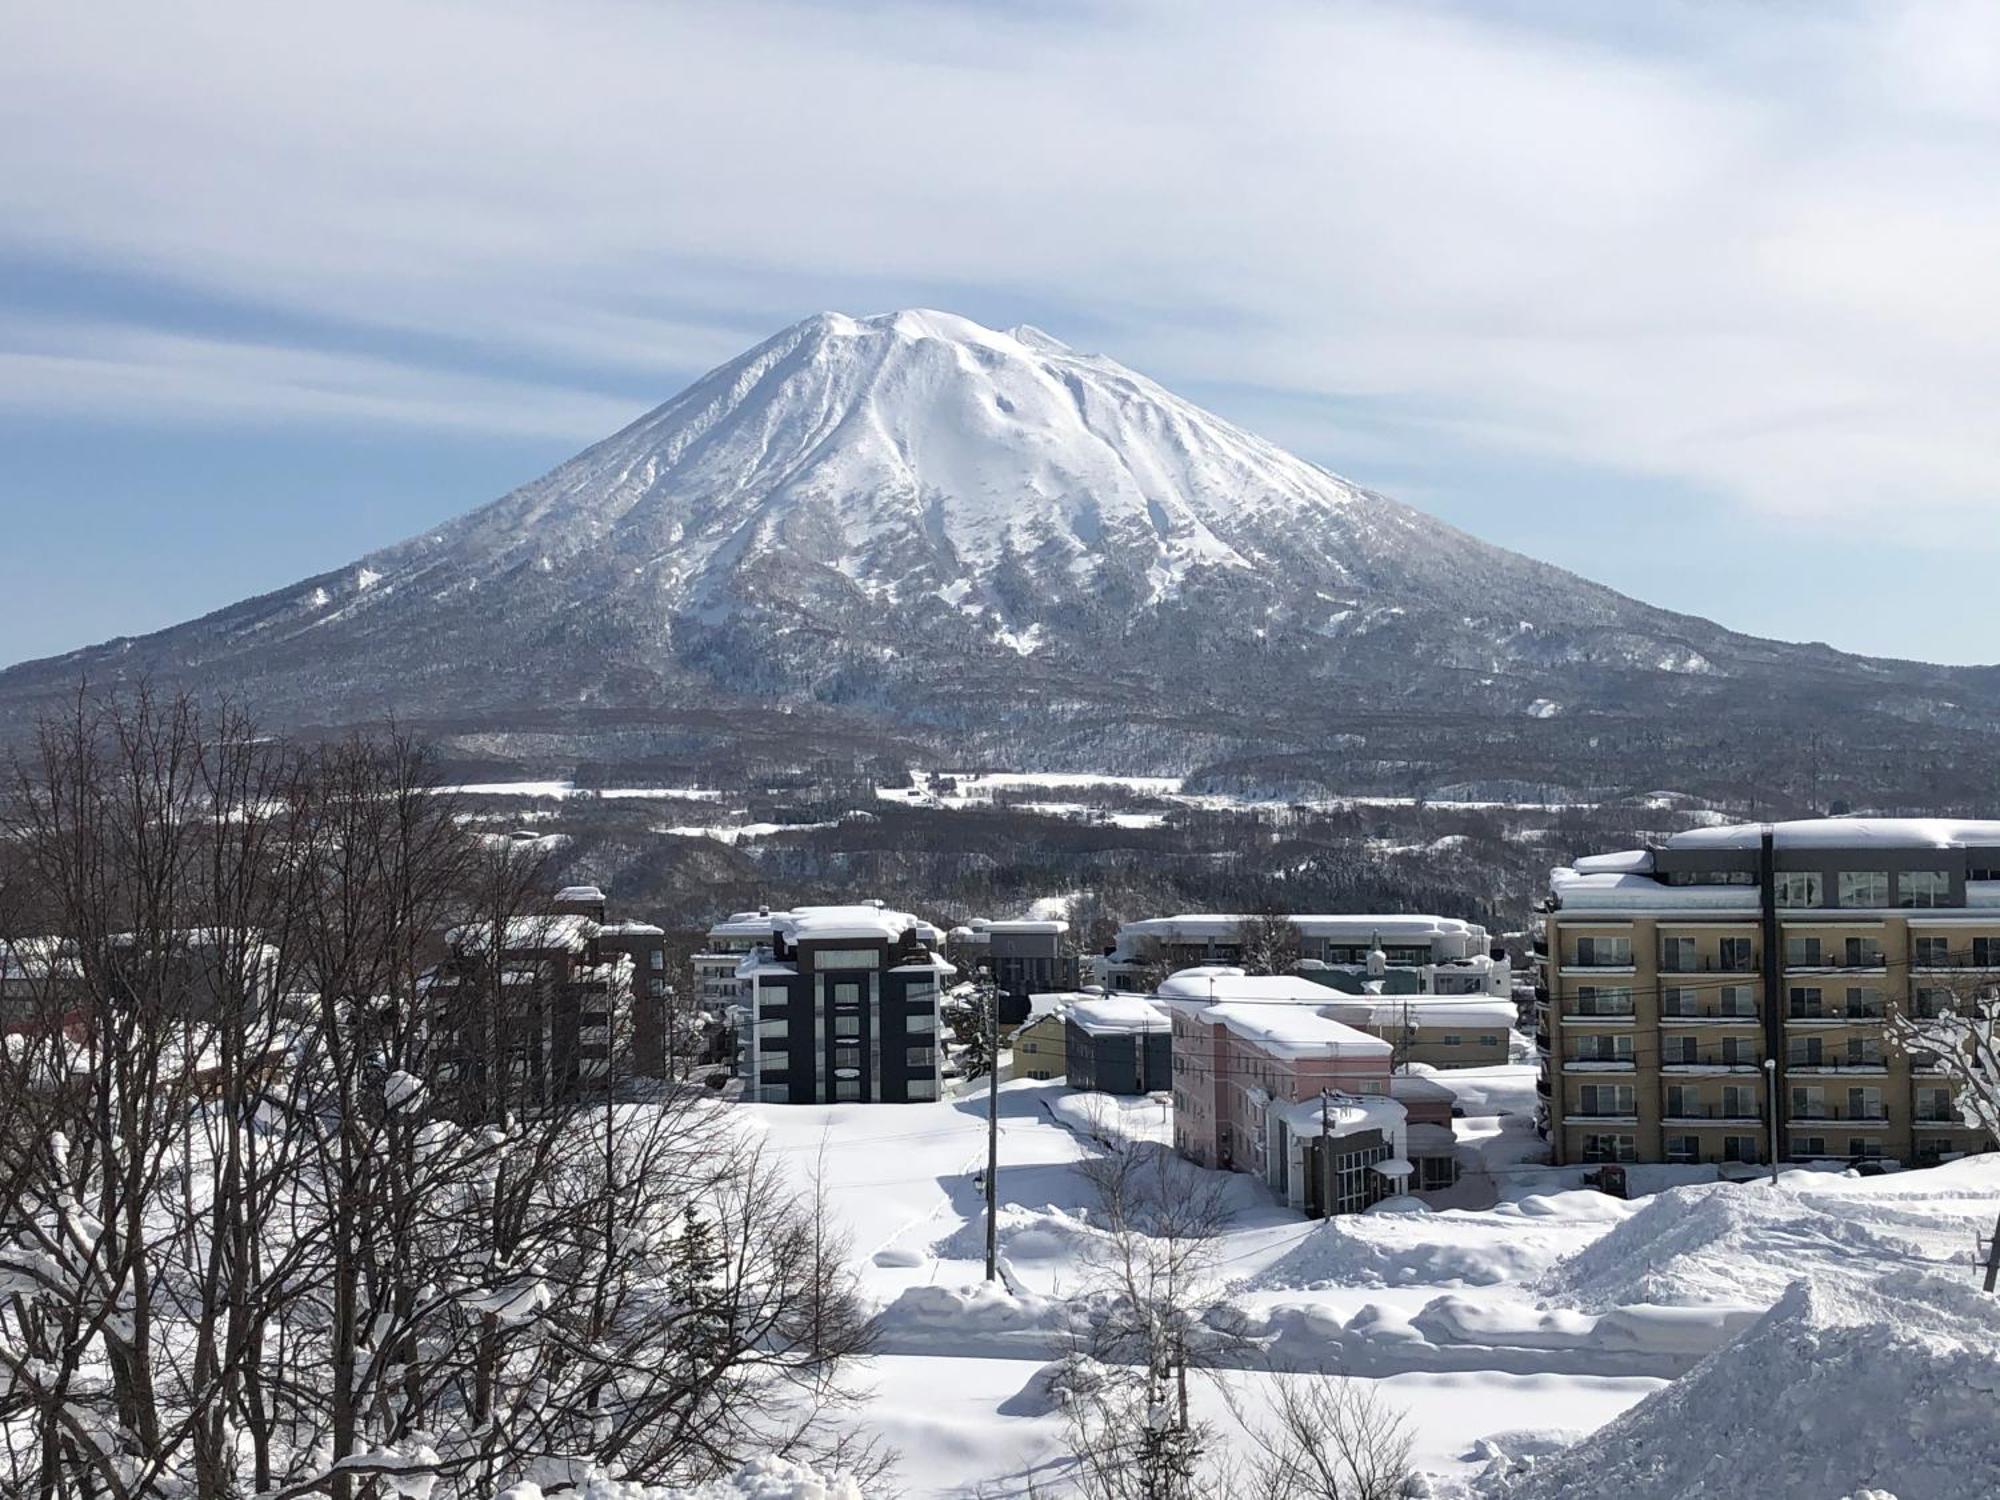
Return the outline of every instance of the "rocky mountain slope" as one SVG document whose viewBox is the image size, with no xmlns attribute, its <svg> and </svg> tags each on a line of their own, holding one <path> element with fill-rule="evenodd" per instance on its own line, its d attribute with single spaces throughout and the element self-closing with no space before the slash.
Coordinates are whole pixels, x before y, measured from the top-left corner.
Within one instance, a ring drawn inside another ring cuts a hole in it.
<svg viewBox="0 0 2000 1500">
<path fill-rule="evenodd" d="M 1225 777 L 1381 786 L 1487 775 L 1578 785 L 1651 779 L 1663 746 L 1739 775 L 1770 747 L 1760 724 L 1892 756 L 1913 745 L 1972 753 L 2000 723 L 2000 671 L 1941 669 L 1760 640 L 1647 605 L 1474 538 L 1285 453 L 1116 364 L 1024 327 L 1000 333 L 946 313 L 910 311 L 863 320 L 825 313 L 788 328 L 547 475 L 447 525 L 304 582 L 145 638 L 121 640 L 0 673 L 0 717 L 15 725 L 82 674 L 102 685 L 146 676 L 246 694 L 273 723 L 341 725 L 393 712 L 450 733 L 464 750 L 535 759 L 692 760 L 719 754 L 990 754 L 1016 763 L 1183 771 L 1206 765 Z"/>
</svg>

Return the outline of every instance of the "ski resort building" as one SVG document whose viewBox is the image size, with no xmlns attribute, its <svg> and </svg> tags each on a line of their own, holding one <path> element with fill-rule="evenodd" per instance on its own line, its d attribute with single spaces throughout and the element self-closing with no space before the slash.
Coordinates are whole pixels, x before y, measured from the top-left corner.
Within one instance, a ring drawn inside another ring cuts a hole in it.
<svg viewBox="0 0 2000 1500">
<path fill-rule="evenodd" d="M 631 965 L 631 1067 L 642 1076 L 664 1076 L 667 1056 L 685 1057 L 697 1050 L 696 1038 L 669 1035 L 672 993 L 666 977 L 665 931 L 657 925 L 630 919 L 610 921 L 607 897 L 596 885 L 576 885 L 559 890 L 551 906 L 554 913 L 587 917 L 595 924 L 595 943 L 602 956 L 626 955 Z"/>
<path fill-rule="evenodd" d="M 1297 970 L 1328 986 L 1359 994 L 1373 980 L 1378 994 L 1482 996 L 1504 999 L 1511 995 L 1511 969 L 1503 950 L 1496 950 L 1483 926 L 1453 918 L 1422 915 L 1335 915 L 1295 914 L 1273 919 L 1242 914 L 1202 913 L 1146 919 L 1121 925 L 1113 948 L 1096 962 L 1100 981 L 1112 990 L 1143 991 L 1162 965 L 1172 969 L 1240 963 L 1246 928 L 1267 920 L 1287 921 L 1298 933 Z"/>
<path fill-rule="evenodd" d="M 941 982 L 956 971 L 937 951 L 943 934 L 928 922 L 873 902 L 861 905 L 800 907 L 791 911 L 739 914 L 717 928 L 727 940 L 753 939 L 735 967 L 740 1067 L 746 1099 L 769 1103 L 916 1102 L 940 1097 L 939 1003 Z"/>
<path fill-rule="evenodd" d="M 1004 1025 L 1017 1025 L 1029 1019 L 1029 997 L 1037 993 L 1052 993 L 1074 983 L 1073 964 L 1067 961 L 1061 946 L 1069 924 L 1062 919 L 1020 919 L 994 920 L 978 918 L 950 933 L 953 948 L 964 968 L 987 967 L 1001 996 L 1000 1017 Z"/>
<path fill-rule="evenodd" d="M 1392 1045 L 1324 1014 L 1329 999 L 1323 988 L 1298 976 L 1249 976 L 1237 967 L 1208 966 L 1177 973 L 1160 985 L 1154 998 L 1171 1011 L 1176 1149 L 1198 1164 L 1255 1173 L 1294 1206 L 1316 1216 L 1359 1211 L 1384 1197 L 1409 1190 L 1418 1171 L 1409 1156 L 1408 1110 L 1392 1094 Z"/>
<path fill-rule="evenodd" d="M 1983 1133 L 1964 1124 L 1935 1056 L 1896 1047 L 1889 1024 L 1900 1014 L 1932 1015 L 2000 977 L 2000 822 L 1846 818 L 1691 829 L 1652 847 L 1585 858 L 1553 872 L 1542 929 L 1535 938 L 1539 1121 L 1557 1163 L 1618 1161 L 1665 1162 L 1872 1161 L 1928 1162 L 1992 1146 Z"/>
<path fill-rule="evenodd" d="M 630 954 L 600 940 L 600 922 L 580 911 L 550 911 L 461 926 L 446 934 L 448 957 L 424 978 L 423 993 L 430 1024 L 452 1037 L 455 1060 L 440 1083 L 469 1114 L 484 1118 L 505 1109 L 542 1104 L 586 1087 L 605 1087 L 637 1068 L 625 1046 L 632 1018 L 634 964 Z"/>
<path fill-rule="evenodd" d="M 1171 1085 L 1171 1019 L 1167 1010 L 1149 1000 L 1133 996 L 1081 996 L 1067 1006 L 1065 1014 L 1066 1077 L 1072 1088 L 1119 1094 L 1141 1094 L 1166 1091 Z"/>
</svg>

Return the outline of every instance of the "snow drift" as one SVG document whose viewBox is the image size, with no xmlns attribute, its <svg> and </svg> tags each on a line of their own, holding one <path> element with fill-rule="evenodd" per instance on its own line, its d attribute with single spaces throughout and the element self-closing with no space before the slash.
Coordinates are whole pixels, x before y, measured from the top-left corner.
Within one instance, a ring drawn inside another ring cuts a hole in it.
<svg viewBox="0 0 2000 1500">
<path fill-rule="evenodd" d="M 1961 1282 L 1919 1275 L 1844 1287 L 1795 1283 L 1756 1325 L 1734 1342 L 1576 1446 L 1546 1459 L 1501 1456 L 1475 1486 L 1477 1494 L 1508 1500 L 1562 1500 L 1585 1494 L 1644 1500 L 1826 1500 L 1870 1489 L 1885 1490 L 1902 1500 L 1961 1500 L 2000 1494 L 2000 1304 Z"/>
</svg>

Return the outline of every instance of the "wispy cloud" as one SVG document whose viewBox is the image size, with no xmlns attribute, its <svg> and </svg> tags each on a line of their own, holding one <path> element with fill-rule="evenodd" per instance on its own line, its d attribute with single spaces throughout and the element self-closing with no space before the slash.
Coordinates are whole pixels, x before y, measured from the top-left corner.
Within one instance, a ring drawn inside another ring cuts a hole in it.
<svg viewBox="0 0 2000 1500">
<path fill-rule="evenodd" d="M 609 423 L 596 369 L 667 384 L 827 301 L 963 287 L 978 306 L 1055 322 L 1173 384 L 1229 383 L 1406 406 L 1462 442 L 1683 481 L 1778 521 L 1809 527 L 1892 510 L 1908 534 L 1962 546 L 1967 520 L 1990 521 L 2000 458 L 2000 258 L 2000 11 L 1962 4 L 1614 8 L 1343 4 L 997 7 L 356 2 L 332 12 L 242 4 L 14 9 L 0 20 L 0 248 L 482 351 L 486 366 L 80 326 L 73 351 L 1 342 L 0 399 L 65 407 L 122 399 L 207 421 L 231 409 L 404 422 Z M 520 383 L 513 364 L 569 371 Z"/>
</svg>

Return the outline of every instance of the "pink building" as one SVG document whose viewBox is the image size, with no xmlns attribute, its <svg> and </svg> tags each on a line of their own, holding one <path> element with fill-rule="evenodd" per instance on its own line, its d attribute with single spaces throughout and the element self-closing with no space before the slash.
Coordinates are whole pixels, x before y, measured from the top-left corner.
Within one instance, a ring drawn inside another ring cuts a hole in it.
<svg viewBox="0 0 2000 1500">
<path fill-rule="evenodd" d="M 1160 985 L 1153 998 L 1171 1011 L 1176 1148 L 1198 1164 L 1256 1173 L 1289 1203 L 1313 1215 L 1357 1211 L 1386 1196 L 1405 1191 L 1411 1181 L 1406 1110 L 1391 1094 L 1391 1044 L 1322 1013 L 1339 999 L 1323 986 L 1296 976 L 1250 976 L 1238 968 L 1214 966 L 1182 970 Z"/>
</svg>

